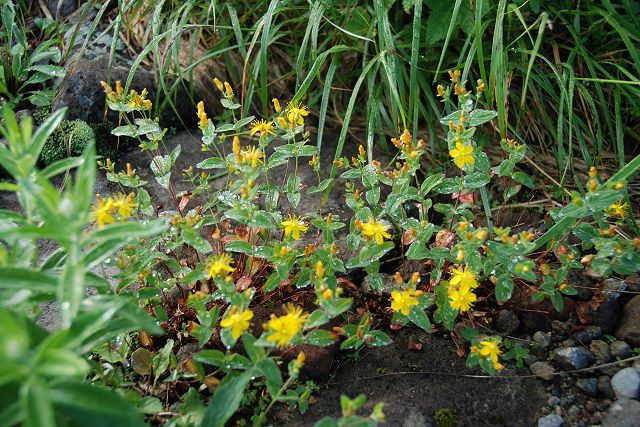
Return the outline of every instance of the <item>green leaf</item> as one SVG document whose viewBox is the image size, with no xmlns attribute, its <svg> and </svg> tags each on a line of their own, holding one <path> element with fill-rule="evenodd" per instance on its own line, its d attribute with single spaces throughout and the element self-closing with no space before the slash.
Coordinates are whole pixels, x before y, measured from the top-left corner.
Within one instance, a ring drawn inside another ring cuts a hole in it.
<svg viewBox="0 0 640 427">
<path fill-rule="evenodd" d="M 374 330 L 364 335 L 364 340 L 368 346 L 385 346 L 391 344 L 392 342 L 391 338 L 385 333 L 378 330 Z"/>
<path fill-rule="evenodd" d="M 367 248 L 364 248 L 358 257 L 352 259 L 346 264 L 347 268 L 351 268 L 362 267 L 369 265 L 373 262 L 378 260 L 394 247 L 394 242 L 384 242 L 381 244 L 377 244 Z"/>
<path fill-rule="evenodd" d="M 234 240 L 225 245 L 225 250 L 230 252 L 234 252 L 246 254 L 250 255 L 253 254 L 253 246 L 249 243 L 243 240 Z"/>
<path fill-rule="evenodd" d="M 517 182 L 525 186 L 530 189 L 534 189 L 534 183 L 532 177 L 531 177 L 523 172 L 519 171 L 516 171 L 513 175 L 513 179 Z"/>
<path fill-rule="evenodd" d="M 256 366 L 259 370 L 262 375 L 265 376 L 266 380 L 267 387 L 272 396 L 276 396 L 283 383 L 282 375 L 278 366 L 272 358 L 262 358 Z"/>
<path fill-rule="evenodd" d="M 234 378 L 233 378 L 218 388 L 211 399 L 205 413 L 204 417 L 200 426 L 203 427 L 223 427 L 225 424 L 237 410 L 244 396 L 244 392 L 251 379 L 256 373 L 254 369 L 250 369 Z"/>
<path fill-rule="evenodd" d="M 56 425 L 53 408 L 51 402 L 51 394 L 45 385 L 32 382 L 26 388 L 26 392 L 22 401 L 23 405 L 23 411 L 26 416 L 24 427 L 55 427 Z"/>
<path fill-rule="evenodd" d="M 488 173 L 480 172 L 476 172 L 465 176 L 463 180 L 463 184 L 466 189 L 474 189 L 482 187 L 490 182 L 490 177 Z"/>
<path fill-rule="evenodd" d="M 102 229 L 95 232 L 89 236 L 85 244 L 101 242 L 106 240 L 121 239 L 123 242 L 151 236 L 158 234 L 166 229 L 167 225 L 166 221 L 162 219 L 152 220 L 139 222 L 117 223 L 107 225 Z"/>
<path fill-rule="evenodd" d="M 217 157 L 211 157 L 197 164 L 197 167 L 201 169 L 226 169 L 227 167 L 227 163 L 224 159 Z"/>
<path fill-rule="evenodd" d="M 414 306 L 409 313 L 408 318 L 415 324 L 426 332 L 431 334 L 431 324 L 428 317 L 423 309 L 418 306 Z"/>
<path fill-rule="evenodd" d="M 425 195 L 435 188 L 442 182 L 444 178 L 444 174 L 439 174 L 437 175 L 433 175 L 426 178 L 421 185 L 421 192 Z"/>
<path fill-rule="evenodd" d="M 500 302 L 504 302 L 510 299 L 514 288 L 514 283 L 511 277 L 506 274 L 498 276 L 495 289 L 496 299 Z"/>
<path fill-rule="evenodd" d="M 57 381 L 51 390 L 50 397 L 57 407 L 63 410 L 71 419 L 75 420 L 78 425 L 112 426 L 144 426 L 142 416 L 134 405 L 114 391 L 87 382 L 73 381 Z"/>
<path fill-rule="evenodd" d="M 224 353 L 218 350 L 204 350 L 194 354 L 193 359 L 199 362 L 219 367 L 225 366 L 226 360 Z"/>
<path fill-rule="evenodd" d="M 304 343 L 312 345 L 321 347 L 325 347 L 334 343 L 335 343 L 335 339 L 334 335 L 330 332 L 322 329 L 315 329 L 304 336 Z"/>
<path fill-rule="evenodd" d="M 435 191 L 440 194 L 450 194 L 454 192 L 457 192 L 461 190 L 461 183 L 459 178 L 445 178 L 437 184 L 434 188 Z"/>
<path fill-rule="evenodd" d="M 304 326 L 305 329 L 311 329 L 322 325 L 328 322 L 330 319 L 322 309 L 316 309 L 311 313 Z"/>
<path fill-rule="evenodd" d="M 1 276 L 0 287 L 3 289 L 28 289 L 35 292 L 50 294 L 54 294 L 57 289 L 58 277 L 31 269 L 16 267 L 8 267 L 0 266 L 0 278 Z"/>
</svg>

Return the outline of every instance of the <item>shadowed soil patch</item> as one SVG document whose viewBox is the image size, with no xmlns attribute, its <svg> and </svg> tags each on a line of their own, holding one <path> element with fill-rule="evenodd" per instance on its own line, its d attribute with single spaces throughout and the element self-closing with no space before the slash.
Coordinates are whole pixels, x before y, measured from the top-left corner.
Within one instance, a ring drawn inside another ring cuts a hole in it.
<svg viewBox="0 0 640 427">
<path fill-rule="evenodd" d="M 436 426 L 432 416 L 440 409 L 448 408 L 456 414 L 459 426 L 529 426 L 536 425 L 538 415 L 546 400 L 544 387 L 541 382 L 530 378 L 505 378 L 514 375 L 528 375 L 528 370 L 505 369 L 499 378 L 489 379 L 480 371 L 466 368 L 465 359 L 457 356 L 454 341 L 439 334 L 428 334 L 416 328 L 403 328 L 402 330 L 389 333 L 394 342 L 388 346 L 361 350 L 359 361 L 349 360 L 337 368 L 320 392 L 316 402 L 304 415 L 289 415 L 282 411 L 273 425 L 300 426 L 311 426 L 324 416 L 340 417 L 340 395 L 345 394 L 352 398 L 363 392 L 367 397 L 367 402 L 361 414 L 368 415 L 377 402 L 385 402 L 384 411 L 388 425 L 399 426 Z M 422 344 L 422 351 L 408 351 L 409 339 Z M 479 375 L 480 377 L 467 377 L 463 375 Z"/>
</svg>

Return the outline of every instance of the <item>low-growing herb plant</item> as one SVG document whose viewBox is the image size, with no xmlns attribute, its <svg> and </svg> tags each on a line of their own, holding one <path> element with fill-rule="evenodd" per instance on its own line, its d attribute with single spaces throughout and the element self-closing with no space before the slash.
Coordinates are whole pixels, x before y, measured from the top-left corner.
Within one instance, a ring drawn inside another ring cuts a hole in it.
<svg viewBox="0 0 640 427">
<path fill-rule="evenodd" d="M 590 267 L 597 275 L 638 271 L 639 241 L 626 238 L 623 229 L 627 217 L 625 181 L 640 167 L 640 156 L 604 183 L 593 169 L 584 194 L 574 194 L 569 205 L 551 212 L 550 228 L 543 235 L 531 229 L 516 233 L 492 223 L 489 185 L 494 178 L 526 184 L 532 179 L 517 169 L 527 147 L 510 140 L 501 141 L 505 158 L 493 167 L 477 140 L 478 127 L 492 120 L 497 113 L 482 108 L 484 82 L 478 82 L 476 94 L 467 89 L 458 72 L 451 72 L 451 86 L 437 88 L 450 114 L 442 118 L 453 174 L 424 173 L 425 144 L 407 130 L 391 140 L 399 153 L 387 164 L 369 158 L 363 146 L 352 159 L 338 158 L 333 165 L 340 175 L 321 176 L 317 148 L 310 145 L 305 125 L 310 111 L 298 101 L 283 105 L 275 98 L 271 117 L 242 117 L 231 84 L 213 79 L 230 122 L 213 124 L 200 101 L 196 115 L 206 159 L 180 173 L 189 190 L 177 191 L 175 166 L 182 147 L 165 150 L 165 131 L 150 114 L 152 103 L 145 93 L 103 83 L 109 108 L 118 112 L 120 125 L 113 130 L 115 136 L 134 138 L 149 156 L 149 167 L 157 183 L 168 192 L 174 206 L 158 212 L 143 180 L 131 165 L 120 171 L 110 159 L 100 160 L 99 167 L 120 191 L 96 196 L 91 204 L 95 167 L 92 143 L 81 159 L 65 159 L 33 174 L 42 145 L 63 116 L 57 112 L 32 136 L 29 118 L 18 125 L 7 108 L 6 146 L 0 146 L 0 162 L 16 180 L 1 187 L 19 193 L 24 215 L 3 211 L 2 273 L 9 277 L 10 301 L 28 301 L 33 311 L 39 302 L 55 300 L 61 304 L 63 329 L 48 336 L 33 326 L 40 339 L 14 333 L 21 351 L 1 355 L 14 363 L 44 350 L 69 341 L 68 355 L 82 370 L 31 370 L 32 385 L 41 375 L 52 379 L 45 389 L 58 391 L 57 379 L 72 376 L 80 392 L 90 386 L 107 397 L 107 385 L 126 392 L 135 405 L 131 419 L 143 413 L 155 421 L 177 425 L 223 425 L 236 416 L 261 426 L 277 402 L 306 411 L 312 387 L 301 381 L 309 346 L 353 349 L 390 344 L 391 336 L 373 326 L 380 324 L 380 313 L 356 309 L 352 285 L 343 276 L 357 268 L 365 271 L 370 289 L 385 301 L 393 327 L 414 323 L 428 333 L 439 326 L 451 330 L 461 320 L 475 327 L 474 307 L 492 301 L 507 302 L 521 283 L 535 290 L 534 299 L 548 299 L 561 311 L 564 296 L 577 292 L 567 282 L 569 270 Z M 519 344 L 476 328 L 465 328 L 461 336 L 469 342 L 467 364 L 495 375 L 510 359 L 521 365 L 528 352 Z M 298 212 L 303 193 L 325 194 L 339 181 L 347 188 L 346 204 L 354 214 L 344 219 L 331 212 Z M 34 417 L 27 410 L 42 394 L 7 372 L 4 377 L 17 404 L 10 408 L 17 422 Z M 379 405 L 368 419 L 355 416 L 365 399 L 342 399 L 343 419 L 320 421 L 320 425 L 374 424 L 384 419 Z M 392 253 L 423 266 L 406 277 L 398 270 L 390 284 L 379 270 Z M 74 421 L 81 404 L 61 401 L 51 392 L 44 415 L 50 422 L 58 410 Z M 44 238 L 55 240 L 61 248 L 43 263 L 35 263 L 34 241 Z M 51 176 L 78 165 L 75 183 L 59 194 L 48 181 Z M 87 271 L 105 263 L 118 267 L 113 289 Z M 318 185 L 301 182 L 299 162 L 307 160 L 317 173 Z M 101 296 L 84 299 L 84 288 L 89 285 L 100 287 Z M 7 307 L 4 323 L 12 330 L 20 330 Z M 92 386 L 83 379 L 89 375 L 106 386 Z M 51 284 L 48 292 L 36 287 L 35 281 Z M 30 242 L 30 257 L 23 254 L 25 241 Z M 502 198 L 511 198 L 517 190 L 507 190 Z M 78 329 L 81 339 L 70 333 L 78 322 Z M 569 243 L 572 236 L 580 238 L 581 244 Z"/>
</svg>

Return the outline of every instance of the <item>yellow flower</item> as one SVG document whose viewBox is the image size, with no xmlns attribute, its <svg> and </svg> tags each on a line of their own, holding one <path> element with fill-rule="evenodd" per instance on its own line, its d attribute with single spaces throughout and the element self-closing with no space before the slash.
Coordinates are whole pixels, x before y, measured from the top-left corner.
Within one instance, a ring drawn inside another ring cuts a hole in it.
<svg viewBox="0 0 640 427">
<path fill-rule="evenodd" d="M 99 195 L 96 195 L 97 200 L 98 204 L 92 208 L 91 216 L 97 223 L 99 228 L 103 228 L 105 224 L 116 222 L 113 216 L 112 216 L 116 208 L 113 201 L 109 196 L 106 200 Z"/>
<path fill-rule="evenodd" d="M 462 168 L 466 165 L 472 165 L 475 163 L 475 159 L 472 154 L 474 150 L 472 146 L 463 144 L 462 142 L 456 142 L 456 148 L 449 151 L 450 156 L 454 159 L 457 167 Z"/>
<path fill-rule="evenodd" d="M 368 238 L 375 238 L 375 240 L 378 244 L 382 244 L 385 238 L 387 239 L 392 238 L 390 234 L 385 231 L 390 227 L 385 225 L 380 222 L 376 222 L 372 216 L 367 223 L 361 224 L 361 230 L 362 234 Z"/>
<path fill-rule="evenodd" d="M 226 253 L 224 253 L 213 258 L 211 263 L 209 267 L 208 278 L 226 275 L 227 272 L 233 272 L 234 268 L 231 266 L 232 260 L 231 256 Z"/>
<path fill-rule="evenodd" d="M 452 268 L 452 276 L 450 279 L 450 284 L 457 288 L 467 287 L 476 289 L 478 286 L 475 275 L 465 265 L 464 269 Z"/>
<path fill-rule="evenodd" d="M 219 323 L 222 327 L 227 329 L 231 329 L 231 333 L 234 340 L 238 339 L 242 334 L 242 333 L 248 329 L 250 325 L 250 321 L 253 317 L 254 313 L 249 309 L 242 311 L 239 310 L 237 306 L 232 306 L 230 313 Z"/>
<path fill-rule="evenodd" d="M 413 296 L 413 291 L 409 290 L 404 291 L 392 291 L 391 296 L 391 309 L 396 312 L 401 312 L 403 315 L 408 316 L 410 312 L 412 307 L 418 304 L 418 300 Z"/>
<path fill-rule="evenodd" d="M 260 163 L 263 156 L 263 152 L 259 149 L 253 146 L 244 148 L 240 152 L 241 156 L 240 161 L 244 163 L 250 163 L 252 167 L 256 167 Z"/>
<path fill-rule="evenodd" d="M 284 228 L 285 236 L 291 235 L 295 241 L 300 239 L 300 233 L 304 233 L 308 230 L 308 226 L 306 224 L 302 219 L 295 216 L 289 215 L 287 220 L 283 221 L 280 226 Z"/>
<path fill-rule="evenodd" d="M 617 203 L 613 204 L 607 208 L 607 211 L 608 215 L 613 217 L 616 216 L 622 219 L 625 217 L 627 209 L 627 204 L 621 200 Z"/>
<path fill-rule="evenodd" d="M 489 358 L 494 364 L 494 365 L 498 363 L 499 357 L 501 355 L 501 351 L 499 347 L 499 341 L 494 338 L 488 338 L 488 339 L 480 342 L 480 348 L 479 353 L 482 358 Z"/>
<path fill-rule="evenodd" d="M 120 80 L 117 80 L 115 85 L 116 87 L 116 92 L 119 96 L 120 95 L 123 93 L 123 86 L 122 88 Z"/>
<path fill-rule="evenodd" d="M 309 110 L 302 104 L 299 103 L 295 104 L 291 104 L 287 107 L 286 112 L 287 118 L 290 123 L 300 125 L 304 124 L 304 117 L 308 116 Z"/>
<path fill-rule="evenodd" d="M 134 198 L 135 197 L 134 193 L 129 193 L 131 194 L 125 196 L 124 194 L 119 195 L 113 203 L 113 207 L 118 209 L 118 213 L 121 219 L 127 219 L 131 217 L 132 212 L 132 208 L 136 206 Z"/>
<path fill-rule="evenodd" d="M 263 325 L 263 328 L 267 330 L 270 334 L 267 338 L 267 341 L 274 342 L 279 346 L 285 346 L 301 331 L 308 316 L 308 314 L 303 312 L 302 308 L 293 306 L 292 304 L 285 306 L 286 315 L 277 317 L 273 313 L 268 323 Z"/>
<path fill-rule="evenodd" d="M 449 293 L 450 305 L 453 309 L 459 310 L 460 312 L 464 312 L 468 311 L 476 300 L 476 296 L 471 290 L 468 286 L 464 286 L 459 289 L 450 289 Z"/>
<path fill-rule="evenodd" d="M 273 122 L 268 122 L 265 120 L 256 120 L 251 123 L 252 127 L 250 134 L 252 137 L 254 134 L 259 132 L 261 137 L 267 136 L 268 134 L 275 135 L 273 131 L 274 127 Z"/>
</svg>

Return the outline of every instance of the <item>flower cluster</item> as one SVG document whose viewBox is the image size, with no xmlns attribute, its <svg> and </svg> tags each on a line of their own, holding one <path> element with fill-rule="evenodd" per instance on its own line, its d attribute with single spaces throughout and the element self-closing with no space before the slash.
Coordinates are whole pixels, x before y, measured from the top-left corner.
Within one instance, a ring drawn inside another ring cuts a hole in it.
<svg viewBox="0 0 640 427">
<path fill-rule="evenodd" d="M 96 196 L 96 203 L 92 208 L 91 213 L 91 217 L 97 224 L 99 228 L 103 228 L 107 224 L 113 223 L 118 220 L 123 221 L 128 220 L 133 215 L 133 209 L 137 206 L 134 193 L 127 194 L 129 195 L 120 194 L 114 197 L 116 198 L 109 197 L 105 198 L 98 194 Z"/>
<path fill-rule="evenodd" d="M 107 83 L 103 81 L 100 82 L 103 88 L 109 102 L 110 108 L 120 111 L 130 112 L 133 111 L 149 111 L 152 107 L 152 101 L 147 98 L 148 92 L 145 87 L 140 94 L 135 90 L 130 90 L 129 94 L 125 94 L 120 81 L 118 80 L 115 85 L 115 90 Z"/>
</svg>

